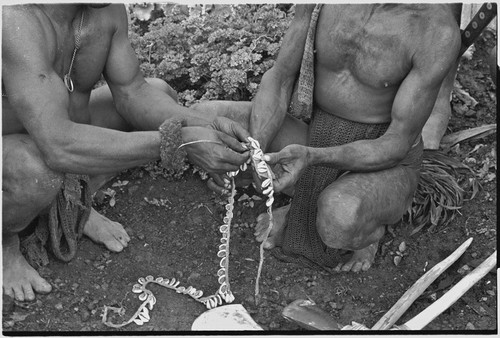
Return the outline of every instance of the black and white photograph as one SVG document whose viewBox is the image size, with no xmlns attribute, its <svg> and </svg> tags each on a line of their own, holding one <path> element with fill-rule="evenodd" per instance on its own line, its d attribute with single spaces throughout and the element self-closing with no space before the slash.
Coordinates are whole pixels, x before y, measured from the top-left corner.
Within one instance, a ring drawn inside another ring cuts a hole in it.
<svg viewBox="0 0 500 338">
<path fill-rule="evenodd" d="M 497 2 L 327 2 L 323 3 L 237 2 L 53 2 L 7 1 L 0 6 L 2 14 L 2 332 L 3 336 L 72 335 L 364 335 L 369 334 L 498 335 L 497 214 Z"/>
</svg>

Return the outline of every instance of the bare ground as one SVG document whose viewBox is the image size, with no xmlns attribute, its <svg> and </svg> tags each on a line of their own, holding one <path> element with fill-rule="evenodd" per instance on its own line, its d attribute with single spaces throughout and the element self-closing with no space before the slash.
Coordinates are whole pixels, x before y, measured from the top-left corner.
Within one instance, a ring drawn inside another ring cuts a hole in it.
<svg viewBox="0 0 500 338">
<path fill-rule="evenodd" d="M 115 323 L 127 320 L 141 303 L 131 289 L 140 277 L 152 276 L 179 279 L 184 286 L 192 286 L 210 295 L 218 289 L 216 274 L 219 260 L 216 256 L 225 202 L 209 190 L 198 174 L 187 173 L 181 180 L 166 179 L 150 170 L 140 168 L 123 173 L 102 189 L 94 202 L 98 210 L 110 218 L 123 224 L 131 237 L 130 246 L 120 254 L 114 254 L 85 238 L 81 240 L 77 257 L 67 265 L 52 259 L 49 265 L 40 269 L 40 273 L 53 285 L 53 292 L 48 295 L 38 295 L 36 302 L 14 302 L 4 297 L 3 316 L 3 331 L 4 335 L 78 331 L 116 332 L 121 331 L 189 331 L 194 319 L 207 309 L 188 297 L 160 287 L 150 287 L 157 299 L 150 321 L 141 326 L 133 323 L 120 330 L 109 328 L 100 322 L 104 306 L 123 306 L 126 315 L 111 317 Z M 426 292 L 414 303 L 397 323 L 403 323 L 431 304 L 463 277 L 459 269 L 465 265 L 473 269 L 496 249 L 497 200 L 496 179 L 496 134 L 485 138 L 463 142 L 448 154 L 473 167 L 483 187 L 473 200 L 466 201 L 455 220 L 446 228 L 439 227 L 432 233 L 425 229 L 410 237 L 413 226 L 403 223 L 391 228 L 384 237 L 374 266 L 366 273 L 330 273 L 300 267 L 279 261 L 270 255 L 266 255 L 261 282 L 262 302 L 256 307 L 253 297 L 259 254 L 252 227 L 258 214 L 264 211 L 263 201 L 258 201 L 251 207 L 248 199 L 235 203 L 235 225 L 232 230 L 230 267 L 231 285 L 237 303 L 241 303 L 265 330 L 303 330 L 280 315 L 285 305 L 299 298 L 312 299 L 343 326 L 355 321 L 371 327 L 424 272 L 446 257 L 469 237 L 474 238 L 472 245 L 461 258 L 430 286 Z M 477 50 L 470 61 L 463 58 L 458 78 L 461 85 L 478 103 L 473 109 L 459 98 L 453 100 L 454 115 L 449 127 L 450 132 L 496 122 L 496 93 L 484 61 L 486 46 L 491 46 L 493 37 L 484 34 L 476 44 Z M 425 328 L 442 333 L 446 330 L 486 330 L 490 333 L 497 329 L 497 277 L 495 268 L 452 306 Z M 406 241 L 406 253 L 398 267 L 392 261 L 401 241 Z M 237 198 L 245 193 L 249 196 L 258 195 L 252 190 L 239 189 Z M 115 193 L 114 206 L 110 206 L 112 189 Z M 277 203 L 285 203 L 282 197 Z"/>
</svg>

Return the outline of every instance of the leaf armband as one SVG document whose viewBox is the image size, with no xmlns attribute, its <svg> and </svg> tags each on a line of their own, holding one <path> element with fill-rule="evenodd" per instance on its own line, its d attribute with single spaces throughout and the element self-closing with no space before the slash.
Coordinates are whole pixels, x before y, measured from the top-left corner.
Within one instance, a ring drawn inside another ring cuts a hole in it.
<svg viewBox="0 0 500 338">
<path fill-rule="evenodd" d="M 160 152 L 161 164 L 163 167 L 176 173 L 182 172 L 184 169 L 185 162 L 187 155 L 186 151 L 180 148 L 182 144 L 182 135 L 181 131 L 182 127 L 182 120 L 179 118 L 172 118 L 164 121 L 159 128 L 160 138 Z"/>
</svg>

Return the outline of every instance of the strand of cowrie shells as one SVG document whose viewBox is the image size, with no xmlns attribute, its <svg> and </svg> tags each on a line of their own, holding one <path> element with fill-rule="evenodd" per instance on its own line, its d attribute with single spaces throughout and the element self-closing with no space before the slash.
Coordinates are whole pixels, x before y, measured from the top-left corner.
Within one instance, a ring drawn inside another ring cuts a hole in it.
<svg viewBox="0 0 500 338">
<path fill-rule="evenodd" d="M 250 144 L 253 149 L 251 149 L 251 156 L 252 164 L 259 178 L 262 182 L 261 185 L 262 193 L 267 196 L 266 206 L 269 219 L 269 223 L 263 240 L 259 248 L 260 257 L 256 280 L 255 287 L 255 302 L 258 303 L 259 289 L 259 284 L 264 258 L 264 245 L 273 226 L 272 205 L 274 201 L 274 189 L 272 180 L 273 176 L 272 172 L 270 168 L 263 158 L 264 154 L 260 147 L 259 142 L 253 138 L 249 137 Z"/>
<path fill-rule="evenodd" d="M 224 300 L 227 304 L 233 302 L 235 298 L 230 288 L 229 277 L 229 255 L 230 229 L 233 216 L 234 202 L 234 198 L 236 191 L 234 178 L 239 172 L 239 170 L 226 173 L 231 178 L 231 190 L 228 202 L 225 207 L 226 211 L 226 215 L 223 219 L 224 224 L 219 227 L 221 234 L 219 249 L 217 256 L 221 258 L 217 275 L 220 286 L 216 293 L 209 296 L 203 297 L 203 292 L 190 286 L 186 288 L 178 285 L 181 283 L 174 278 L 170 280 L 161 277 L 155 278 L 149 275 L 145 278 L 139 278 L 138 283 L 134 285 L 132 291 L 135 293 L 140 293 L 139 298 L 143 302 L 139 308 L 129 320 L 119 324 L 115 324 L 107 320 L 108 311 L 112 311 L 122 316 L 124 313 L 124 309 L 110 306 L 104 306 L 104 312 L 102 318 L 102 322 L 109 327 L 119 328 L 134 322 L 138 325 L 142 325 L 150 320 L 149 311 L 153 309 L 156 299 L 152 292 L 146 288 L 149 283 L 153 283 L 174 290 L 178 293 L 186 294 L 210 309 L 220 306 Z M 263 246 L 273 226 L 272 209 L 274 191 L 272 181 L 272 171 L 263 159 L 263 153 L 257 140 L 249 137 L 247 147 L 250 146 L 250 158 L 247 163 L 243 163 L 240 167 L 241 171 L 245 171 L 248 163 L 252 164 L 259 178 L 262 182 L 261 187 L 264 193 L 268 198 L 266 202 L 267 210 L 269 217 L 269 225 L 263 241 L 260 246 L 260 258 L 256 280 L 255 291 L 255 300 L 258 304 L 259 284 L 264 258 L 264 250 Z"/>
</svg>

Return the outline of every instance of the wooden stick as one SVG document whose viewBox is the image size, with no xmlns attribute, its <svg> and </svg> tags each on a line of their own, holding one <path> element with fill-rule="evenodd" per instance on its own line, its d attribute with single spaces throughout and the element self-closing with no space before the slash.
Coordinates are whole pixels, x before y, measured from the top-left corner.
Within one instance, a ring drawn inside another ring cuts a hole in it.
<svg viewBox="0 0 500 338">
<path fill-rule="evenodd" d="M 386 330 L 391 328 L 394 324 L 406 311 L 411 305 L 425 290 L 429 285 L 463 254 L 470 245 L 473 239 L 474 238 L 470 238 L 465 242 L 444 260 L 437 264 L 415 282 L 411 288 L 407 290 L 404 294 L 396 303 L 372 328 L 372 330 Z"/>
<path fill-rule="evenodd" d="M 471 272 L 467 275 L 444 295 L 412 319 L 399 328 L 410 330 L 420 330 L 422 329 L 443 312 L 452 305 L 477 282 L 486 275 L 489 271 L 495 267 L 497 261 L 496 260 L 497 250 L 492 254 L 487 259 Z"/>
</svg>

